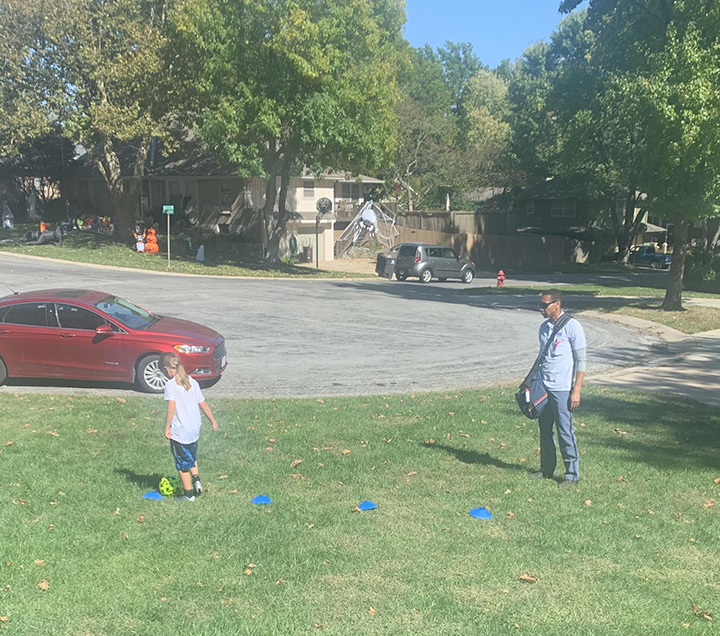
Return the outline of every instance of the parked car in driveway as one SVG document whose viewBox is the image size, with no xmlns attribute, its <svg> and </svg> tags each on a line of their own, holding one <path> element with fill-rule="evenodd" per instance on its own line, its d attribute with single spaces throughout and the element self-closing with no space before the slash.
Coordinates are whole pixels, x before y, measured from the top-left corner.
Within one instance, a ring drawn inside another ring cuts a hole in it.
<svg viewBox="0 0 720 636">
<path fill-rule="evenodd" d="M 651 245 L 643 245 L 632 248 L 629 258 L 629 264 L 644 265 L 654 268 L 669 268 L 672 260 L 672 255 L 656 251 L 655 247 Z"/>
<path fill-rule="evenodd" d="M 428 283 L 434 278 L 443 281 L 451 278 L 460 280 L 464 283 L 471 283 L 475 276 L 475 268 L 472 262 L 456 255 L 450 247 L 441 245 L 433 245 L 418 243 L 405 243 L 398 246 L 385 256 L 385 261 L 395 258 L 394 270 L 396 278 L 401 281 L 409 277 L 417 277 L 422 283 Z"/>
<path fill-rule="evenodd" d="M 8 378 L 54 378 L 134 383 L 140 390 L 156 393 L 163 390 L 166 379 L 159 366 L 159 355 L 167 351 L 175 351 L 189 374 L 199 381 L 218 379 L 227 366 L 225 339 L 216 331 L 194 322 L 157 315 L 114 295 L 102 292 L 76 289 L 53 289 L 15 294 L 0 299 L 0 385 Z"/>
</svg>

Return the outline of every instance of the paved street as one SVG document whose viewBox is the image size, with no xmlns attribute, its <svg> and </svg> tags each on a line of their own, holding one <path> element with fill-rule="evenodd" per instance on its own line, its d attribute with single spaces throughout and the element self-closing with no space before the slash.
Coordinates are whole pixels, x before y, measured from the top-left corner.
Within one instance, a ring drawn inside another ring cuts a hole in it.
<svg viewBox="0 0 720 636">
<path fill-rule="evenodd" d="M 461 294 L 469 287 L 453 282 L 426 284 L 380 280 L 274 280 L 166 275 L 24 258 L 0 253 L 0 281 L 16 291 L 58 287 L 75 287 L 103 290 L 121 295 L 155 312 L 197 321 L 220 331 L 227 339 L 229 366 L 221 381 L 207 391 L 208 396 L 277 397 L 352 394 L 368 394 L 468 388 L 521 380 L 537 353 L 537 329 L 542 317 L 526 300 Z M 583 316 L 589 344 L 589 369 L 593 372 L 628 365 L 652 356 L 658 339 L 648 331 Z M 56 382 L 14 382 L 1 391 L 74 392 L 98 393 L 97 386 L 58 387 Z M 111 393 L 127 394 L 127 387 L 111 387 Z M 471 286 L 488 284 L 480 280 Z"/>
</svg>

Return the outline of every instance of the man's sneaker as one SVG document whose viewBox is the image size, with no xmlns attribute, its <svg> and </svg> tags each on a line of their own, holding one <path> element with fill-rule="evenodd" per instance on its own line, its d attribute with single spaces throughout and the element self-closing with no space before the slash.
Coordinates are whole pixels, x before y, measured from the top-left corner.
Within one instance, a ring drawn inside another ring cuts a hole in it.
<svg viewBox="0 0 720 636">
<path fill-rule="evenodd" d="M 195 496 L 191 495 L 189 496 L 185 494 L 175 498 L 175 501 L 180 502 L 191 502 L 195 501 Z"/>
<path fill-rule="evenodd" d="M 200 496 L 202 493 L 202 484 L 199 478 L 194 481 L 193 485 L 195 492 L 196 496 Z"/>
<path fill-rule="evenodd" d="M 578 485 L 578 481 L 576 480 L 568 480 L 566 479 L 559 483 L 558 487 L 562 489 L 568 489 L 576 487 Z"/>
<path fill-rule="evenodd" d="M 535 480 L 543 479 L 547 479 L 551 478 L 551 476 L 546 474 L 541 471 L 532 472 L 529 476 L 530 479 Z"/>
</svg>

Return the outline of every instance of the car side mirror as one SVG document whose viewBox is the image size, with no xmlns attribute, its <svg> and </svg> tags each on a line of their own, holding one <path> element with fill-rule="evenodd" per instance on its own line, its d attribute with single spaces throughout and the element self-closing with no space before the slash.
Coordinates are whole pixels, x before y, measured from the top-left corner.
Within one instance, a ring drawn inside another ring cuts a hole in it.
<svg viewBox="0 0 720 636">
<path fill-rule="evenodd" d="M 113 334 L 113 331 L 110 325 L 105 324 L 103 325 L 99 325 L 96 329 L 95 331 L 96 335 L 101 336 L 109 336 Z"/>
</svg>

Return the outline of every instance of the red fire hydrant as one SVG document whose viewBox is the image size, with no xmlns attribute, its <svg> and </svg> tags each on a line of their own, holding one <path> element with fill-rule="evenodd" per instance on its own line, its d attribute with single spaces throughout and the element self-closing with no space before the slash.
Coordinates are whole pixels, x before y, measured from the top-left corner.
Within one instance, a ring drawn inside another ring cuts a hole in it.
<svg viewBox="0 0 720 636">
<path fill-rule="evenodd" d="M 497 287 L 503 287 L 504 282 L 506 278 L 506 277 L 502 269 L 498 271 L 497 280 Z"/>
</svg>

